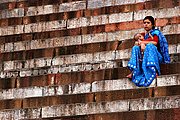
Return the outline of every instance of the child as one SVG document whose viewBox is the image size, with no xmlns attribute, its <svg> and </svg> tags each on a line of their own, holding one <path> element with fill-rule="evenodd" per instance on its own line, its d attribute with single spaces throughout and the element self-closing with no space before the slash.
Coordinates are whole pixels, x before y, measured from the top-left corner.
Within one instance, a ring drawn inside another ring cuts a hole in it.
<svg viewBox="0 0 180 120">
<path fill-rule="evenodd" d="M 144 41 L 144 37 L 143 33 L 138 33 L 134 35 L 135 45 L 137 45 L 141 47 L 141 51 L 143 52 L 145 48 L 145 44 L 141 41 Z"/>
<path fill-rule="evenodd" d="M 143 33 L 137 33 L 134 35 L 135 45 L 137 45 L 141 47 L 142 54 L 146 46 L 146 44 L 151 43 L 155 45 L 157 45 L 158 41 L 158 38 L 155 34 L 154 38 L 149 32 L 149 36 L 151 36 L 149 38 L 145 40 L 144 37 L 145 34 Z"/>
</svg>

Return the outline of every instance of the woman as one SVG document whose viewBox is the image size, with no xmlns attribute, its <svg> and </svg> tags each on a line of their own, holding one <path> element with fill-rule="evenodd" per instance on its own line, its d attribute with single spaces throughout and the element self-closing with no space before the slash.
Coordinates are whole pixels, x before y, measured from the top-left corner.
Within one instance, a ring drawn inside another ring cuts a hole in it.
<svg viewBox="0 0 180 120">
<path fill-rule="evenodd" d="M 130 61 L 128 63 L 128 67 L 132 72 L 131 76 L 132 80 L 132 82 L 136 84 L 138 87 L 142 86 L 146 87 L 149 86 L 156 77 L 158 75 L 160 75 L 160 63 L 169 63 L 170 61 L 170 59 L 168 51 L 168 46 L 167 41 L 164 35 L 157 29 L 155 29 L 155 21 L 153 17 L 151 16 L 147 16 L 143 19 L 144 27 L 145 31 L 144 40 L 139 43 L 140 44 L 143 44 L 144 48 L 140 48 L 141 45 L 139 46 L 137 45 L 133 46 L 132 50 L 131 55 Z M 141 49 L 143 49 L 143 54 L 141 53 Z"/>
</svg>

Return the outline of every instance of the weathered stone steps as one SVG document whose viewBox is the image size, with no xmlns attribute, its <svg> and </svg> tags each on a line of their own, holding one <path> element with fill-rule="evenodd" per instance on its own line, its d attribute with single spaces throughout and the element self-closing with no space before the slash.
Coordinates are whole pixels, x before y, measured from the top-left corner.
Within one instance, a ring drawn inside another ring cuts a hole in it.
<svg viewBox="0 0 180 120">
<path fill-rule="evenodd" d="M 125 100 L 109 101 L 111 102 L 105 101 L 107 102 L 97 102 L 87 103 L 67 104 L 63 104 L 55 106 L 51 106 L 36 108 L 17 109 L 11 110 L 5 110 L 0 112 L 0 116 L 2 120 L 3 117 L 14 119 L 12 118 L 25 119 L 29 119 L 44 118 L 59 117 L 68 116 L 87 115 L 96 114 L 109 113 L 120 112 L 139 111 L 149 110 L 168 109 L 179 108 L 179 106 L 180 96 L 176 95 L 178 96 L 168 96 L 162 97 L 148 98 Z"/>
<path fill-rule="evenodd" d="M 6 3 L 1 4 L 2 8 L 1 6 L 0 8 L 2 11 L 1 19 L 4 18 L 19 17 L 23 17 L 24 15 L 29 16 L 49 14 L 62 12 L 66 12 L 84 10 L 87 8 L 88 10 L 88 14 L 93 13 L 95 12 L 93 11 L 99 11 L 95 14 L 100 13 L 102 14 L 116 12 L 120 12 L 135 11 L 145 9 L 159 8 L 166 7 L 166 8 L 178 6 L 178 2 L 176 1 L 171 0 L 168 5 L 161 5 L 159 6 L 153 3 L 154 2 L 150 0 L 142 1 L 133 1 L 135 0 L 128 1 L 122 0 L 124 1 L 118 1 L 111 0 L 107 1 L 99 0 L 99 1 L 88 0 L 86 5 L 86 1 L 82 0 L 76 0 L 68 2 L 64 1 L 56 1 L 58 0 L 52 1 L 46 1 L 44 2 L 36 0 L 36 1 L 31 2 L 27 1 L 23 1 L 17 2 L 19 1 L 14 2 Z M 161 0 L 157 0 L 156 2 L 161 4 Z M 72 13 L 68 16 L 76 15 L 76 13 Z M 127 7 L 131 7 L 129 9 L 125 8 Z M 44 10 L 43 12 L 41 11 Z"/>
<path fill-rule="evenodd" d="M 144 87 L 140 88 L 135 86 L 130 80 L 124 79 L 112 80 L 100 81 L 96 81 L 92 83 L 88 83 L 72 84 L 57 86 L 31 87 L 27 87 L 22 89 L 20 88 L 4 90 L 1 91 L 0 105 L 0 109 L 7 109 L 30 108 L 55 105 L 62 104 L 79 103 L 92 102 L 111 101 L 116 100 L 137 99 L 139 98 L 158 97 L 175 95 L 179 95 L 180 93 L 179 84 L 180 86 L 180 79 L 179 75 L 166 75 L 158 77 L 156 81 L 154 81 L 150 87 L 146 88 Z M 34 94 L 30 94 L 33 90 Z"/>
<path fill-rule="evenodd" d="M 2 19 L 0 20 L 2 24 L 0 24 L 1 27 L 6 26 L 16 25 L 21 24 L 33 23 L 41 21 L 56 20 L 65 20 L 70 19 L 76 17 L 87 17 L 101 15 L 109 13 L 118 13 L 129 12 L 133 11 L 156 8 L 157 9 L 161 7 L 155 5 L 151 3 L 153 3 L 153 1 L 149 1 L 141 2 L 138 4 L 126 4 L 118 6 L 108 6 L 97 9 L 85 9 L 86 7 L 86 3 L 82 1 L 78 1 L 76 2 L 61 4 L 58 8 L 58 5 L 48 5 L 35 7 L 31 7 L 27 8 L 24 10 L 22 7 L 17 9 L 11 9 L 16 6 L 12 3 L 9 4 L 10 10 L 5 10 L 1 11 L 2 15 L 0 17 L 4 18 Z M 174 5 L 170 4 L 166 7 L 169 8 L 174 7 L 179 5 L 174 3 Z M 35 15 L 39 15 L 37 16 L 31 16 L 32 14 Z M 82 6 L 79 9 L 78 5 Z M 63 6 L 65 8 L 67 8 L 62 10 Z M 9 16 L 5 16 L 7 14 L 9 14 Z M 13 16 L 10 14 L 14 13 Z M 175 2 L 173 1 L 168 1 L 171 2 Z M 70 6 L 69 8 L 66 6 Z M 6 17 L 8 18 L 5 19 L 5 17 Z M 159 2 L 159 1 L 160 0 L 156 1 Z M 23 4 L 21 3 L 20 3 L 21 5 Z M 70 7 L 73 6 L 75 7 Z M 43 8 L 43 13 L 42 11 Z M 9 18 L 12 17 L 14 18 Z"/>
<path fill-rule="evenodd" d="M 72 104 L 79 103 L 93 102 L 110 101 L 118 100 L 131 99 L 145 98 L 152 97 L 157 97 L 166 96 L 179 95 L 179 86 L 177 85 L 173 86 L 167 86 L 154 88 L 154 87 L 137 89 L 123 90 L 109 91 L 90 93 L 79 94 L 73 95 L 59 95 L 53 96 L 39 97 L 27 98 L 21 99 L 5 100 L 1 100 L 0 103 L 0 109 L 15 109 L 35 107 L 49 106 L 54 105 L 65 104 L 69 104 L 74 103 Z"/>
<path fill-rule="evenodd" d="M 156 3 L 152 0 L 27 0 L 1 0 L 0 3 L 0 119 L 5 120 L 33 119 L 58 120 L 133 120 L 178 120 L 180 117 L 180 69 L 180 45 L 179 41 L 180 29 L 180 2 L 176 0 L 156 0 Z M 134 33 L 143 32 L 143 18 L 147 15 L 151 15 L 156 18 L 156 26 L 161 30 L 168 40 L 171 59 L 171 64 L 161 64 L 161 75 L 157 77 L 149 87 L 137 87 L 125 76 L 130 72 L 126 66 L 131 54 L 131 49 L 134 43 L 132 40 Z"/>
<path fill-rule="evenodd" d="M 105 28 L 101 30 L 102 33 L 105 29 L 106 33 L 108 31 L 116 30 L 116 31 L 120 29 L 121 31 L 121 24 L 118 28 L 118 25 L 112 23 L 129 22 L 135 20 L 141 20 L 144 18 L 133 18 L 133 14 L 136 14 L 131 12 L 129 13 L 124 13 L 123 18 L 117 18 L 115 17 L 120 16 L 119 14 L 115 15 L 112 14 L 112 17 L 110 16 L 103 15 L 99 16 L 99 18 L 96 16 L 95 17 L 97 18 L 87 18 L 85 17 L 72 19 L 68 21 L 64 20 L 53 21 L 45 22 L 34 23 L 30 24 L 22 25 L 11 26 L 5 27 L 1 27 L 0 31 L 0 35 L 5 37 L 6 36 L 12 35 L 15 34 L 19 35 L 20 34 L 28 34 L 34 32 L 34 33 L 49 32 L 49 31 L 53 32 L 63 32 L 63 30 L 68 31 L 77 30 L 75 29 L 81 28 L 85 29 L 88 27 L 92 27 L 90 28 L 97 27 Z M 176 17 L 176 14 L 179 14 L 179 11 L 180 7 L 176 7 L 178 8 L 173 8 L 169 10 L 168 11 L 173 13 L 175 14 L 168 14 L 170 15 L 165 17 L 169 18 L 172 17 Z M 160 18 L 164 18 L 162 17 L 166 16 L 161 13 L 160 13 L 155 17 Z M 163 12 L 168 10 L 166 9 L 165 9 L 160 12 Z M 102 19 L 101 20 L 100 22 L 97 22 L 98 19 Z M 152 13 L 154 12 L 158 12 L 160 11 L 151 11 Z M 109 26 L 105 25 L 107 24 L 111 24 Z M 142 11 L 146 13 L 148 11 Z M 139 14 L 143 12 L 138 13 Z M 112 18 L 110 19 L 107 18 Z M 140 25 L 139 28 L 141 27 Z M 92 21 L 93 20 L 95 21 Z"/>
<path fill-rule="evenodd" d="M 71 83 L 90 82 L 90 83 L 95 81 L 97 80 L 101 80 L 118 79 L 125 78 L 129 71 L 127 67 L 117 67 L 117 68 L 112 65 L 111 68 L 105 67 L 107 68 L 103 68 L 103 64 L 101 65 L 97 65 L 97 67 L 95 63 L 94 67 L 96 70 L 87 69 L 83 68 L 85 70 L 79 71 L 73 71 L 75 72 L 69 71 L 70 72 L 67 71 L 63 73 L 48 73 L 50 74 L 45 73 L 41 70 L 42 73 L 37 74 L 27 74 L 26 72 L 26 76 L 17 76 L 19 75 L 13 77 L 11 74 L 7 74 L 5 77 L 1 77 L 1 81 L 0 79 L 1 84 L 0 85 L 2 89 L 6 89 L 10 88 L 32 86 L 40 86 L 56 84 L 65 85 Z M 167 64 L 162 64 L 161 67 L 161 74 L 163 75 L 178 74 L 180 73 L 179 68 L 179 62 L 175 63 L 173 63 L 166 65 Z M 35 72 L 39 72 L 37 71 L 33 71 L 30 73 Z M 10 75 L 9 78 L 8 77 L 7 79 L 8 75 Z"/>
<path fill-rule="evenodd" d="M 40 87 L 36 86 L 33 87 L 33 86 L 21 88 L 16 88 L 4 90 L 1 90 L 1 95 L 0 100 L 13 99 L 20 99 L 32 97 L 42 97 L 46 96 L 63 95 L 68 95 L 79 94 L 97 92 L 109 91 L 118 90 L 124 90 L 133 89 L 137 89 L 140 87 L 137 87 L 129 80 L 126 78 L 122 78 L 124 79 L 106 80 L 100 80 L 92 82 L 71 83 L 70 84 L 62 85 L 52 85 Z M 175 75 L 166 75 L 158 77 L 156 81 L 155 79 L 150 87 L 155 87 L 168 86 L 179 85 L 180 83 L 180 79 L 179 74 Z M 35 94 L 30 94 L 33 92 Z"/>
<path fill-rule="evenodd" d="M 175 120 L 179 118 L 179 113 L 180 109 L 178 108 L 174 109 L 170 109 L 158 110 L 139 111 L 131 112 L 122 112 L 110 113 L 102 114 L 86 115 L 77 116 L 65 117 L 56 117 L 53 119 L 57 118 L 55 119 L 68 120 L 100 120 L 98 119 L 107 120 L 111 120 L 109 119 L 118 120 L 133 120 L 131 119 L 140 120 L 162 120 L 166 119 L 169 120 L 173 120 L 173 119 Z M 46 119 L 43 120 L 49 120 L 50 118 Z"/>
<path fill-rule="evenodd" d="M 89 70 L 93 70 L 107 68 L 116 68 L 121 64 L 125 67 L 127 63 L 121 63 L 121 60 L 127 61 L 128 58 L 129 60 L 131 49 L 125 49 L 127 50 L 112 51 L 92 53 L 82 54 L 68 55 L 52 58 L 46 58 L 34 59 L 23 61 L 6 61 L 1 63 L 1 78 L 10 77 L 14 77 L 21 76 L 19 77 L 27 76 L 43 74 L 52 73 L 59 73 L 76 71 Z M 179 46 L 174 45 L 169 47 L 169 48 L 173 48 L 169 51 L 172 52 L 172 57 L 176 55 L 180 52 Z M 120 62 L 115 61 L 120 59 Z"/>
<path fill-rule="evenodd" d="M 15 60 L 26 60 L 34 58 L 48 57 L 52 57 L 52 58 L 57 56 L 64 55 L 76 54 L 85 53 L 91 53 L 107 51 L 118 50 L 123 50 L 131 48 L 134 44 L 134 40 L 130 39 L 120 41 L 116 40 L 112 40 L 108 39 L 108 35 L 104 35 L 101 39 L 105 39 L 103 40 L 98 42 L 84 43 L 79 42 L 86 38 L 87 37 L 82 38 L 81 36 L 77 37 L 76 42 L 73 44 L 71 40 L 71 45 L 66 45 L 62 43 L 62 44 L 56 45 L 55 40 L 58 39 L 62 42 L 64 40 L 62 39 L 66 39 L 66 43 L 68 40 L 65 38 L 58 38 L 41 40 L 24 41 L 20 42 L 8 43 L 1 45 L 1 55 L 2 61 Z M 173 45 L 177 44 L 177 46 L 180 42 L 179 40 L 180 34 L 170 34 L 164 36 L 167 38 L 169 45 Z M 27 43 L 31 44 L 30 45 L 30 47 L 26 46 Z M 47 50 L 48 52 L 50 54 L 47 54 Z M 40 45 L 41 43 L 41 47 Z"/>
</svg>

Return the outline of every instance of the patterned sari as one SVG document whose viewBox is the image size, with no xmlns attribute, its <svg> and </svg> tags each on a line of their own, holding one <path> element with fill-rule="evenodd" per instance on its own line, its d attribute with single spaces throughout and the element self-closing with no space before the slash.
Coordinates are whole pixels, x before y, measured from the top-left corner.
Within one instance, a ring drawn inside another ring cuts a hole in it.
<svg viewBox="0 0 180 120">
<path fill-rule="evenodd" d="M 144 51 L 144 55 L 142 58 L 141 50 L 139 46 L 133 46 L 132 50 L 131 55 L 130 61 L 128 63 L 128 67 L 132 72 L 132 82 L 136 84 L 134 85 L 141 87 L 141 86 L 146 87 L 150 85 L 156 77 L 156 74 L 160 75 L 160 64 L 163 63 L 169 63 L 170 61 L 170 59 L 168 51 L 168 44 L 166 39 L 164 35 L 157 29 L 153 29 L 149 32 L 152 36 L 157 35 L 158 37 L 158 45 L 156 45 L 160 48 L 157 48 L 154 44 L 150 43 L 147 44 L 146 47 Z M 145 38 L 145 41 L 149 36 L 149 34 L 146 34 L 144 38 Z"/>
</svg>

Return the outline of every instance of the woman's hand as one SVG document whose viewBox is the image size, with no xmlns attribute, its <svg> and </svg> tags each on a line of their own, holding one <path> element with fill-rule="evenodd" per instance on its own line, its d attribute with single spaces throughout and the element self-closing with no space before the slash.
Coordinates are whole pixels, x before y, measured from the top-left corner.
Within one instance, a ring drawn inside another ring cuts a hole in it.
<svg viewBox="0 0 180 120">
<path fill-rule="evenodd" d="M 142 41 L 140 40 L 138 40 L 139 45 L 141 45 Z"/>
<path fill-rule="evenodd" d="M 142 41 L 140 40 L 137 41 L 136 40 L 134 45 L 140 46 Z"/>
<path fill-rule="evenodd" d="M 133 44 L 139 46 L 139 42 L 137 41 L 135 41 L 135 44 Z"/>
<path fill-rule="evenodd" d="M 144 43 L 142 43 L 140 44 L 141 48 L 141 51 L 145 51 L 144 50 L 146 46 Z"/>
</svg>

